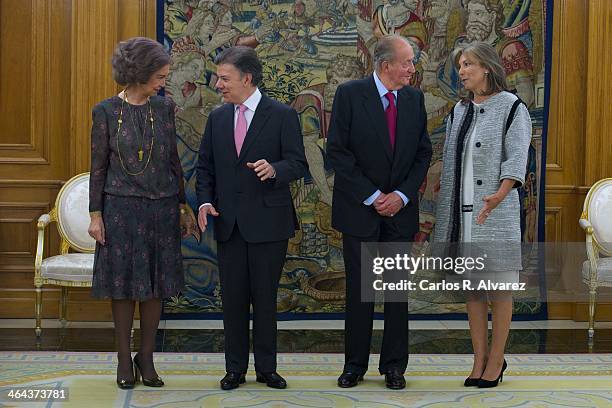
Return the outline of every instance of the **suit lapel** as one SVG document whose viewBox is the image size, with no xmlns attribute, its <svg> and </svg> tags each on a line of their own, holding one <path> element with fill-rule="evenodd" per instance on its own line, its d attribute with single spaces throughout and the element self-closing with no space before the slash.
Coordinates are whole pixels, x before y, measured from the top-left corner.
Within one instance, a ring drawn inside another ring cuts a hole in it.
<svg viewBox="0 0 612 408">
<path fill-rule="evenodd" d="M 227 124 L 227 126 L 223 125 L 223 132 L 224 134 L 221 140 L 223 147 L 222 151 L 226 151 L 228 159 L 234 162 L 238 159 L 237 155 L 234 137 L 234 104 L 229 103 L 224 106 L 221 116 L 220 123 Z"/>
<path fill-rule="evenodd" d="M 252 120 L 247 132 L 237 163 L 241 162 L 244 158 L 249 148 L 252 146 L 264 127 L 270 115 L 270 110 L 271 104 L 270 100 L 267 96 L 263 95 L 256 109 Z"/>
<path fill-rule="evenodd" d="M 376 134 L 380 139 L 387 157 L 390 162 L 392 162 L 393 154 L 391 147 L 388 128 L 381 100 L 379 96 L 373 76 L 368 79 L 369 85 L 366 93 L 363 94 L 364 98 L 364 106 L 365 110 L 370 117 L 372 123 Z"/>
<path fill-rule="evenodd" d="M 398 100 L 397 104 L 398 110 L 395 147 L 394 152 L 394 164 L 402 155 L 403 150 L 409 147 L 410 144 L 408 138 L 410 122 L 411 118 L 413 118 L 413 106 L 414 102 L 409 93 L 401 89 L 398 93 Z"/>
</svg>

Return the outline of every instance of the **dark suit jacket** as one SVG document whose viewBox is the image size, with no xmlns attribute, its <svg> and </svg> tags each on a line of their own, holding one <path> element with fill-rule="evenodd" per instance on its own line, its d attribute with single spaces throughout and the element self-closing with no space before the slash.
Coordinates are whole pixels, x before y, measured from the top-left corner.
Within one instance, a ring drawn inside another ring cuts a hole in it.
<svg viewBox="0 0 612 408">
<path fill-rule="evenodd" d="M 418 232 L 418 191 L 428 171 L 432 150 L 427 131 L 427 118 L 422 91 L 407 86 L 398 91 L 397 103 L 398 111 L 395 147 L 392 151 L 382 103 L 372 75 L 364 79 L 347 82 L 338 87 L 334 101 L 327 145 L 327 155 L 335 171 L 332 213 L 332 226 L 341 232 L 360 237 L 365 237 L 374 234 L 382 219 L 373 206 L 367 206 L 362 203 L 377 190 L 388 193 L 398 190 L 409 198 L 409 203 L 393 217 L 393 222 L 407 238 Z"/>
<path fill-rule="evenodd" d="M 239 158 L 236 153 L 234 138 L 234 104 L 226 104 L 214 110 L 209 115 L 200 148 L 197 170 L 196 191 L 199 205 L 208 202 L 213 204 L 220 215 L 214 219 L 215 238 L 219 241 L 228 241 L 236 222 L 245 241 L 254 243 L 278 241 L 292 237 L 298 227 L 289 187 L 290 181 L 302 178 L 308 169 L 298 117 L 294 109 L 263 95 L 249 127 Z M 276 178 L 261 182 L 253 170 L 247 167 L 246 162 L 255 162 L 260 159 L 266 159 L 276 169 Z"/>
</svg>

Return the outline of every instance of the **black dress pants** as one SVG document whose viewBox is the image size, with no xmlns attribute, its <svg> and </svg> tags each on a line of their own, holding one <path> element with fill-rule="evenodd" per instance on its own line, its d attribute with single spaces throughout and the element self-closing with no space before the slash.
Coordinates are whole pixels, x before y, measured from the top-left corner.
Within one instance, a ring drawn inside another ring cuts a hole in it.
<svg viewBox="0 0 612 408">
<path fill-rule="evenodd" d="M 376 233 L 368 237 L 358 237 L 343 234 L 343 246 L 346 277 L 345 345 L 345 362 L 344 371 L 363 374 L 367 371 L 372 333 L 374 308 L 374 302 L 362 302 L 362 282 L 361 267 L 362 259 L 361 246 L 362 242 L 408 242 L 412 240 L 413 234 L 407 236 L 401 233 L 393 222 L 392 218 L 382 218 L 380 225 Z M 379 367 L 379 371 L 382 375 L 393 368 L 404 374 L 408 360 L 408 307 L 406 294 L 397 294 L 405 297 L 407 301 L 384 301 L 384 332 Z M 394 256 L 396 252 L 389 253 L 383 248 L 378 248 L 379 256 Z M 374 291 L 368 282 L 369 288 Z"/>
<path fill-rule="evenodd" d="M 262 243 L 245 242 L 236 224 L 228 241 L 218 242 L 218 255 L 224 326 L 226 371 L 231 372 L 246 373 L 249 359 L 249 334 L 250 304 L 253 309 L 253 348 L 256 372 L 268 373 L 276 371 L 277 333 L 277 290 L 280 277 L 285 260 L 288 242 L 287 240 Z"/>
</svg>

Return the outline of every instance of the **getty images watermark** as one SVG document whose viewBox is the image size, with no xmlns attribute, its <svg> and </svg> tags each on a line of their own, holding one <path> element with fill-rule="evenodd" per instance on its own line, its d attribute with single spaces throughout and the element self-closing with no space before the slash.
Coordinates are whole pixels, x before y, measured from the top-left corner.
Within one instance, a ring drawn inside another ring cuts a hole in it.
<svg viewBox="0 0 612 408">
<path fill-rule="evenodd" d="M 526 283 L 497 280 L 503 275 L 499 272 L 490 274 L 485 271 L 487 254 L 476 257 L 464 256 L 454 257 L 426 256 L 422 254 L 416 257 L 404 253 L 386 257 L 374 257 L 372 261 L 372 273 L 378 277 L 372 281 L 372 286 L 375 291 L 412 291 L 416 290 L 431 291 L 465 291 L 482 290 L 487 291 L 502 290 L 525 291 Z M 446 275 L 453 274 L 460 276 L 469 273 L 469 277 L 465 279 L 443 279 L 439 281 L 433 281 L 426 278 L 418 279 L 401 279 L 397 281 L 384 281 L 385 272 L 399 272 L 413 276 L 419 271 L 427 271 L 442 272 Z M 506 271 L 505 276 L 509 277 L 512 271 Z"/>
<path fill-rule="evenodd" d="M 408 292 L 421 292 L 430 293 L 429 297 L 434 296 L 443 296 L 444 292 L 467 293 L 478 291 L 502 291 L 523 292 L 527 290 L 526 280 L 520 280 L 519 272 L 523 269 L 521 243 L 496 242 L 480 244 L 465 243 L 429 245 L 425 248 L 413 243 L 362 243 L 361 264 L 361 293 L 363 301 L 375 301 L 377 293 L 384 292 L 385 301 L 404 301 Z"/>
</svg>

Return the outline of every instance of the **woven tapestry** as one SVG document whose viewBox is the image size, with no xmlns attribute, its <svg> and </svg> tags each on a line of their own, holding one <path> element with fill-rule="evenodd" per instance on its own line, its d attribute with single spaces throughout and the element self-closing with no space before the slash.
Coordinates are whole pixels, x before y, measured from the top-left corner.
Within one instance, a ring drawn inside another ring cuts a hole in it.
<svg viewBox="0 0 612 408">
<path fill-rule="evenodd" d="M 341 234 L 330 227 L 334 176 L 325 153 L 332 104 L 336 88 L 343 82 L 369 75 L 373 69 L 372 53 L 378 38 L 389 33 L 398 33 L 414 46 L 416 71 L 412 85 L 423 90 L 428 117 L 428 129 L 433 147 L 433 156 L 427 177 L 420 190 L 420 231 L 415 238 L 419 245 L 427 247 L 434 223 L 447 115 L 458 100 L 459 77 L 449 54 L 458 46 L 475 41 L 486 41 L 498 50 L 504 64 L 509 86 L 528 106 L 534 126 L 525 186 L 520 190 L 522 213 L 522 234 L 524 242 L 543 240 L 541 222 L 543 146 L 546 111 L 544 96 L 545 86 L 547 0 L 262 0 L 252 1 L 224 0 L 158 0 L 159 37 L 172 55 L 171 70 L 165 93 L 177 103 L 176 119 L 179 151 L 184 171 L 188 202 L 196 213 L 195 170 L 201 138 L 209 113 L 223 102 L 214 87 L 216 80 L 214 58 L 222 50 L 233 45 L 246 45 L 256 50 L 263 64 L 263 82 L 260 89 L 269 96 L 294 107 L 298 113 L 310 172 L 304 179 L 292 184 L 291 191 L 301 228 L 290 241 L 278 295 L 278 312 L 285 312 L 281 318 L 339 317 L 344 310 L 345 282 Z M 200 242 L 188 237 L 183 242 L 184 268 L 187 284 L 182 295 L 166 300 L 164 311 L 166 318 L 221 312 L 220 285 L 211 224 Z M 464 312 L 464 304 L 456 302 L 446 292 L 409 299 L 412 314 L 434 315 Z M 534 316 L 542 313 L 542 302 L 523 302 L 517 294 L 516 313 Z M 530 291 L 541 291 L 542 282 L 527 271 L 521 278 L 530 280 Z"/>
</svg>

